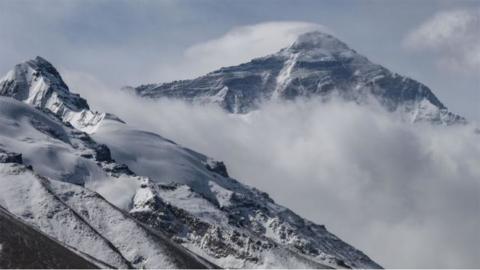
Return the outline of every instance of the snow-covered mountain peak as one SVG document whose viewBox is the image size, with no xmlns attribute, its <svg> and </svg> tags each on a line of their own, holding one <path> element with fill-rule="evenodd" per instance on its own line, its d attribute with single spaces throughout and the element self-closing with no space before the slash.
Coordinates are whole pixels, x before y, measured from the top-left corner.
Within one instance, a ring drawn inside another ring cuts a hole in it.
<svg viewBox="0 0 480 270">
<path fill-rule="evenodd" d="M 299 36 L 296 41 L 287 49 L 294 52 L 302 52 L 321 49 L 330 52 L 336 52 L 348 50 L 351 50 L 347 45 L 338 39 L 331 35 L 318 31 L 314 31 L 312 32 L 308 32 L 303 34 Z"/>
<path fill-rule="evenodd" d="M 56 95 L 59 101 L 67 108 L 74 111 L 79 111 L 83 109 L 89 110 L 89 106 L 85 99 L 81 98 L 78 94 L 70 93 L 69 89 L 58 72 L 53 65 L 43 58 L 38 55 L 36 58 L 16 65 L 0 82 L 3 95 L 8 95 L 20 100 L 24 101 L 35 106 L 44 107 L 48 101 L 49 96 Z"/>
<path fill-rule="evenodd" d="M 18 64 L 0 80 L 0 95 L 12 97 L 23 102 L 34 106 L 37 108 L 48 111 L 61 118 L 64 122 L 68 122 L 76 128 L 89 133 L 93 133 L 96 129 L 101 121 L 106 118 L 119 119 L 113 115 L 91 111 L 86 100 L 79 95 L 71 92 L 54 66 L 42 57 L 38 56 L 36 58 L 22 63 Z"/>
<path fill-rule="evenodd" d="M 466 123 L 464 118 L 449 111 L 426 85 L 407 77 L 399 75 L 378 64 L 372 62 L 366 57 L 349 48 L 346 44 L 329 34 L 316 31 L 303 34 L 290 46 L 270 55 L 254 59 L 240 65 L 222 68 L 192 80 L 175 81 L 170 83 L 142 85 L 133 89 L 138 95 L 153 98 L 177 98 L 199 103 L 216 103 L 229 112 L 234 113 L 247 113 L 260 108 L 266 102 L 277 99 L 290 100 L 301 98 L 321 97 L 328 102 L 330 95 L 365 105 L 377 100 L 388 112 L 398 113 L 403 120 L 410 122 L 423 121 L 445 125 Z"/>
</svg>

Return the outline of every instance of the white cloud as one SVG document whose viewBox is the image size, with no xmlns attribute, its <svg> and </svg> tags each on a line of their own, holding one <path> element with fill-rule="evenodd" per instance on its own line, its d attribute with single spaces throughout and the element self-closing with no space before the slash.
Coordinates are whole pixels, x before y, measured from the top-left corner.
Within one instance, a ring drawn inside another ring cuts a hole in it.
<svg viewBox="0 0 480 270">
<path fill-rule="evenodd" d="M 472 72 L 477 76 L 480 71 L 480 9 L 476 8 L 468 10 L 464 9 L 439 12 L 414 29 L 405 37 L 404 42 L 405 47 L 412 50 L 421 51 L 425 51 L 437 54 L 438 58 L 438 63 L 441 67 L 453 70 Z"/>
<path fill-rule="evenodd" d="M 226 33 L 219 38 L 207 41 L 190 47 L 186 52 L 187 59 L 200 62 L 210 70 L 224 66 L 234 65 L 248 61 L 254 58 L 264 56 L 275 52 L 292 44 L 300 34 L 316 30 L 326 32 L 332 32 L 324 26 L 317 24 L 305 22 L 285 21 L 279 21 L 277 22 L 267 22 L 251 25 L 236 27 Z"/>
<path fill-rule="evenodd" d="M 471 126 L 459 127 L 436 127 L 406 124 L 395 120 L 378 108 L 369 108 L 338 102 L 325 104 L 313 101 L 284 104 L 272 104 L 248 116 L 228 115 L 215 106 L 193 106 L 177 101 L 156 101 L 141 99 L 119 91 L 109 91 L 92 77 L 77 74 L 67 76 L 66 81 L 93 103 L 94 108 L 115 113 L 132 125 L 158 133 L 179 143 L 226 162 L 230 173 L 241 181 L 270 193 L 274 199 L 305 217 L 326 225 L 328 229 L 361 250 L 386 267 L 405 268 L 462 268 L 477 267 L 480 263 L 478 255 L 480 236 L 478 230 L 480 223 L 480 136 L 473 133 Z M 87 86 L 82 84 L 89 77 Z"/>
<path fill-rule="evenodd" d="M 152 77 L 156 78 L 161 77 L 164 81 L 189 78 L 200 76 L 219 68 L 228 66 L 237 65 L 249 61 L 254 58 L 265 56 L 276 52 L 283 48 L 292 44 L 298 36 L 304 33 L 317 30 L 322 32 L 333 33 L 327 27 L 317 24 L 307 22 L 291 21 L 271 21 L 257 24 L 234 27 L 220 37 L 193 45 L 185 50 L 183 59 L 178 60 L 174 66 L 170 63 L 166 64 L 160 64 L 154 71 Z"/>
</svg>

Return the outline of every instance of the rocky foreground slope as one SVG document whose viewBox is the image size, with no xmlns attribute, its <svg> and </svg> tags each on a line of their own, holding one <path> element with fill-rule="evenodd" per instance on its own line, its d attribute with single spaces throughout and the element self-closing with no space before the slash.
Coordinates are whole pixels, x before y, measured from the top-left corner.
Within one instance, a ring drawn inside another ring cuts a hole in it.
<svg viewBox="0 0 480 270">
<path fill-rule="evenodd" d="M 113 115 L 92 111 L 84 99 L 70 91 L 54 67 L 43 58 L 37 58 L 18 65 L 0 81 L 0 135 L 0 205 L 29 225 L 82 255 L 84 259 L 95 265 L 122 268 L 196 268 L 235 267 L 320 268 L 331 267 L 376 268 L 381 267 L 367 256 L 330 233 L 325 227 L 302 218 L 286 208 L 275 203 L 266 193 L 245 185 L 230 177 L 224 164 L 175 143 L 156 134 L 134 129 Z"/>
<path fill-rule="evenodd" d="M 0 267 L 5 268 L 66 268 L 87 269 L 98 268 L 98 266 L 88 261 L 58 242 L 52 239 L 23 222 L 0 206 L 0 239 Z"/>
</svg>

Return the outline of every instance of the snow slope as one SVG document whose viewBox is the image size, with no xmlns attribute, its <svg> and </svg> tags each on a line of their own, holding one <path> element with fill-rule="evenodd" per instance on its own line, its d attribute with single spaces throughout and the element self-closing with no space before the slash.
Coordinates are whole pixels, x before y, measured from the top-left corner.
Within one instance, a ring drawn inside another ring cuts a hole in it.
<svg viewBox="0 0 480 270">
<path fill-rule="evenodd" d="M 66 125 L 53 115 L 37 110 L 30 106 L 11 98 L 0 97 L 0 125 L 2 129 L 0 133 L 0 148 L 6 151 L 22 153 L 24 163 L 33 167 L 38 174 L 51 178 L 84 186 L 98 191 L 121 207 L 127 207 L 130 199 L 111 194 L 110 190 L 125 191 L 139 186 L 137 179 L 131 176 L 127 169 L 122 172 L 122 166 L 116 163 L 111 159 L 109 150 L 104 146 L 98 144 L 91 139 L 89 135 Z M 133 196 L 132 190 L 130 196 Z"/>
<path fill-rule="evenodd" d="M 2 158 L 6 163 L 0 163 L 0 204 L 9 211 L 53 238 L 109 265 L 122 268 L 131 267 L 164 268 L 206 267 L 210 266 L 189 252 L 172 243 L 163 233 L 146 228 L 126 213 L 108 202 L 106 198 L 121 207 L 128 208 L 143 178 L 135 176 L 128 169 L 109 160 L 102 160 L 94 149 L 99 146 L 83 133 L 78 133 L 53 117 L 11 98 L 0 97 L 0 156 L 14 156 L 12 152 L 22 153 L 22 157 L 17 160 Z M 105 198 L 99 194 L 89 189 L 95 189 L 105 194 Z M 40 172 L 50 178 L 40 177 Z"/>
<path fill-rule="evenodd" d="M 374 64 L 341 41 L 330 35 L 319 32 L 310 32 L 302 35 L 290 46 L 274 54 L 252 60 L 236 66 L 222 68 L 195 79 L 156 84 L 142 85 L 132 89 L 140 96 L 155 98 L 167 97 L 202 103 L 216 103 L 228 111 L 234 113 L 247 113 L 260 107 L 263 103 L 273 100 L 290 100 L 298 98 L 320 97 L 326 100 L 333 95 L 349 100 L 364 104 L 374 101 L 379 102 L 387 111 L 399 113 L 405 120 L 410 122 L 425 121 L 441 124 L 465 123 L 465 119 L 450 112 L 437 98 L 428 87 L 414 80 L 392 72 L 378 64 Z"/>
<path fill-rule="evenodd" d="M 38 176 L 30 169 L 20 164 L 0 164 L 1 199 L 2 205 L 9 211 L 53 238 L 113 267 L 122 268 L 202 268 L 211 266 L 190 253 L 174 244 L 160 232 L 151 230 L 143 226 L 124 212 L 112 205 L 96 193 L 77 185 L 51 180 Z"/>
</svg>

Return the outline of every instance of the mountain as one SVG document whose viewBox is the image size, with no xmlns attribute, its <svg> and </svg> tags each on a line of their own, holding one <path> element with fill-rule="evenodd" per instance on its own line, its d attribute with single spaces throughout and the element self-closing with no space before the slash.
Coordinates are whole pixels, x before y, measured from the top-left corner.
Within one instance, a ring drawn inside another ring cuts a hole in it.
<svg viewBox="0 0 480 270">
<path fill-rule="evenodd" d="M 234 113 L 246 113 L 260 108 L 263 103 L 273 100 L 291 100 L 299 98 L 320 97 L 326 99 L 333 96 L 338 96 L 346 100 L 353 101 L 363 104 L 371 102 L 371 98 L 380 103 L 387 111 L 399 113 L 405 120 L 413 122 L 426 121 L 438 124 L 446 124 L 465 123 L 465 119 L 448 111 L 447 107 L 441 103 L 428 87 L 414 80 L 392 72 L 380 65 L 374 64 L 341 41 L 330 35 L 315 31 L 303 34 L 290 46 L 274 54 L 254 59 L 249 62 L 235 66 L 222 68 L 195 79 L 178 81 L 167 83 L 142 85 L 132 89 L 140 96 L 152 98 L 174 98 L 201 103 L 216 103 L 229 112 Z"/>
<path fill-rule="evenodd" d="M 176 144 L 155 134 L 131 129 L 127 126 L 117 122 L 105 122 L 92 137 L 98 142 L 107 144 L 115 158 L 127 165 L 140 175 L 148 176 L 152 181 L 143 185 L 133 198 L 134 203 L 130 213 L 145 223 L 157 228 L 165 228 L 175 240 L 218 265 L 227 268 L 322 268 L 326 266 L 334 267 L 375 268 L 379 267 L 366 256 L 327 231 L 324 226 L 315 224 L 300 217 L 288 209 L 277 204 L 265 193 L 245 185 L 230 177 L 224 164 Z"/>
<path fill-rule="evenodd" d="M 47 110 L 58 116 L 78 129 L 87 132 L 93 132 L 97 124 L 104 118 L 112 117 L 112 115 L 101 113 L 91 111 L 86 100 L 82 98 L 77 94 L 71 93 L 58 72 L 48 61 L 40 57 L 34 59 L 17 65 L 0 80 L 0 95 L 5 96 L 9 96 L 41 109 Z"/>
<path fill-rule="evenodd" d="M 70 92 L 54 67 L 44 59 L 37 58 L 18 65 L 0 82 L 0 146 L 0 205 L 29 225 L 68 247 L 77 251 L 92 263 L 102 266 L 124 268 L 214 268 L 218 266 L 229 268 L 323 268 L 327 267 L 374 268 L 381 267 L 366 255 L 339 239 L 323 226 L 304 219 L 288 209 L 275 203 L 267 194 L 230 177 L 225 164 L 177 144 L 155 133 L 135 129 L 113 115 L 91 111 L 85 99 Z M 97 115 L 91 118 L 82 116 Z"/>
<path fill-rule="evenodd" d="M 99 146 L 85 134 L 65 125 L 53 115 L 49 115 L 30 106 L 8 97 L 0 97 L 0 162 L 0 201 L 0 205 L 29 225 L 34 227 L 50 237 L 95 259 L 91 263 L 101 262 L 100 266 L 104 265 L 119 268 L 210 268 L 212 264 L 207 263 L 190 252 L 174 243 L 160 230 L 153 231 L 129 215 L 123 208 L 128 207 L 128 199 L 121 198 L 128 195 L 128 187 L 136 188 L 143 178 L 135 176 L 126 166 L 115 163 L 109 156 L 108 148 Z"/>
</svg>

